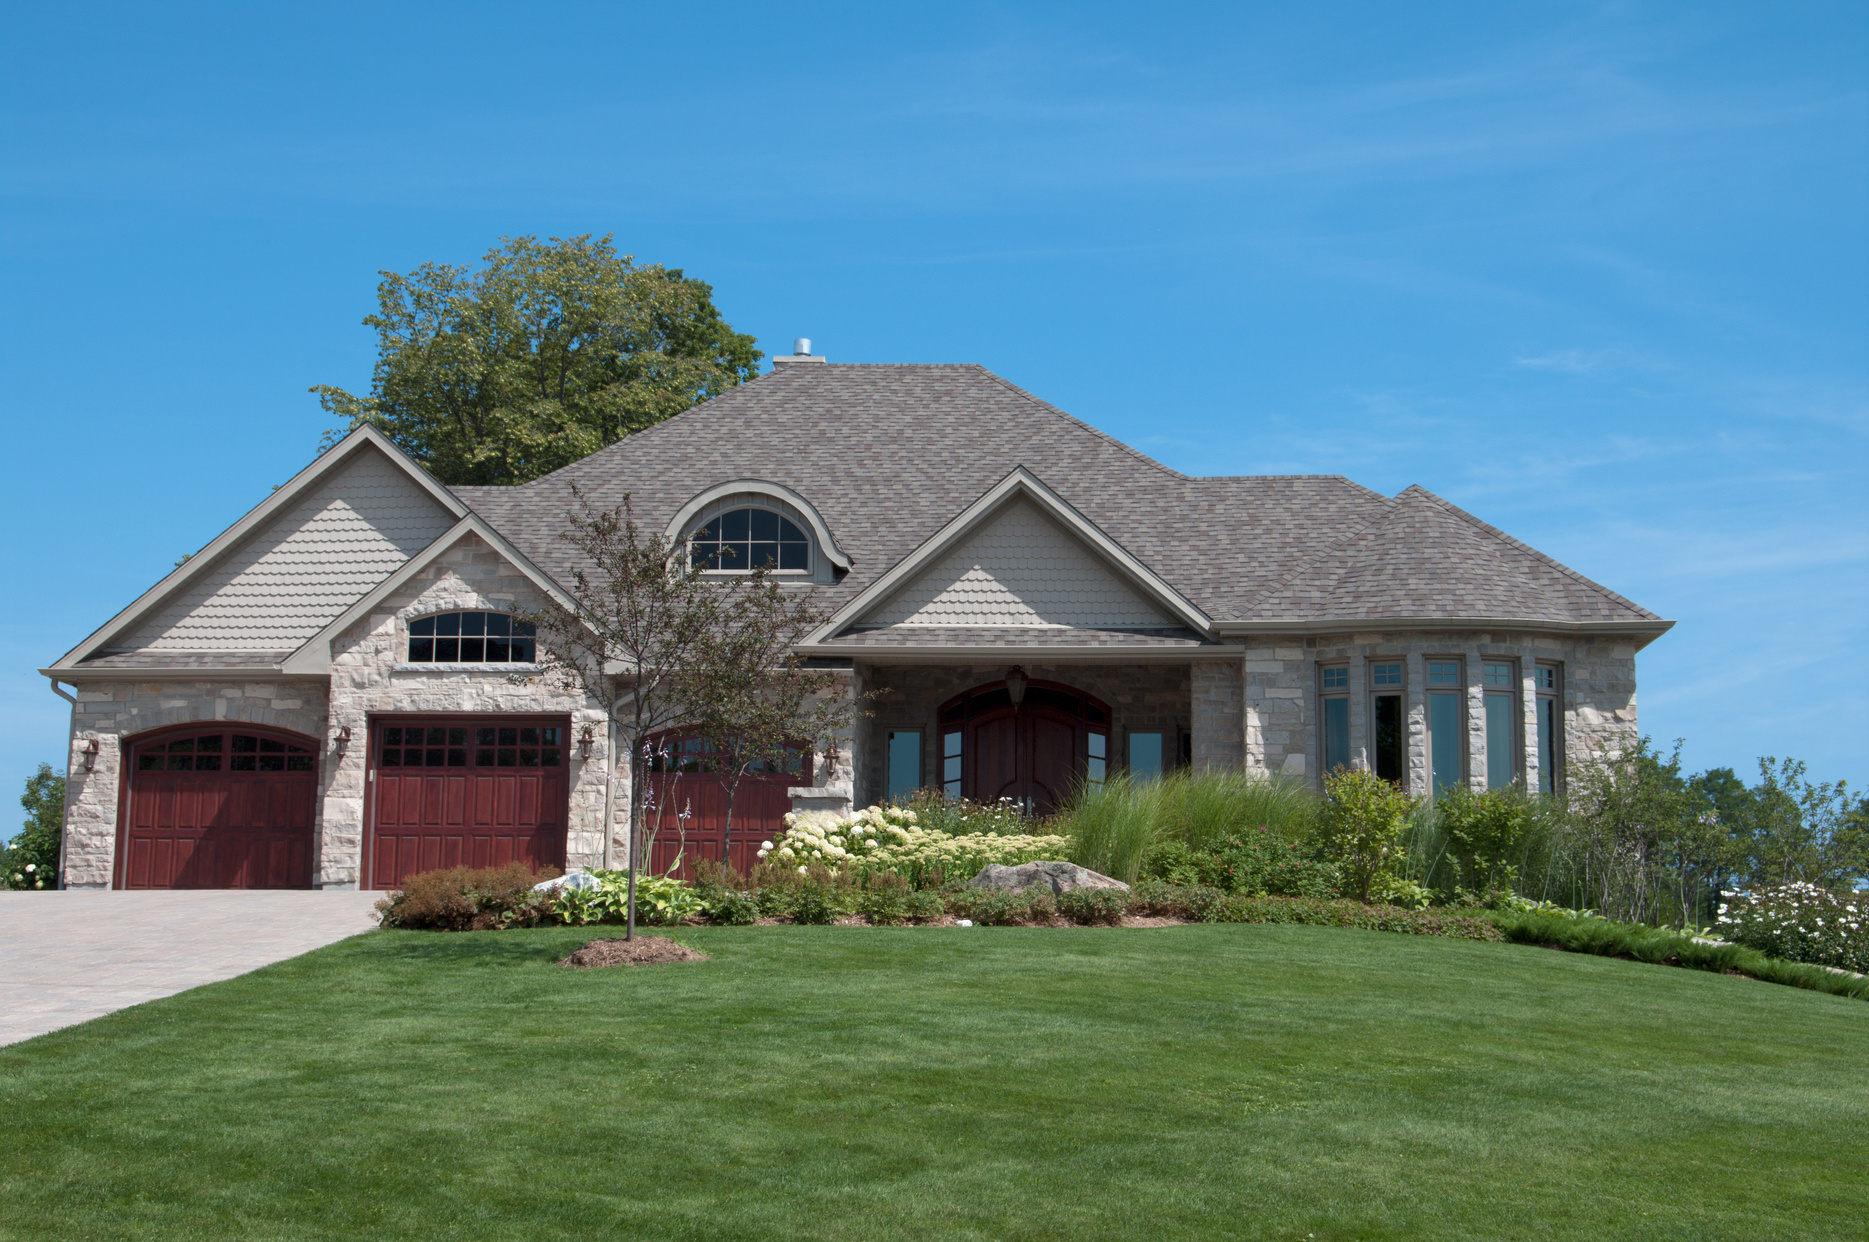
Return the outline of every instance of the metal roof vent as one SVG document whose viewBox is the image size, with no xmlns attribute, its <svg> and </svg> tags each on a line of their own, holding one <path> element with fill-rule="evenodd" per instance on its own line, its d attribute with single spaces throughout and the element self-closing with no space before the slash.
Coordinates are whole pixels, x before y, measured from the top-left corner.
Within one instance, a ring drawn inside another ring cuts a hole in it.
<svg viewBox="0 0 1869 1242">
<path fill-rule="evenodd" d="M 794 342 L 794 353 L 790 355 L 774 355 L 773 360 L 775 367 L 780 364 L 805 363 L 822 363 L 826 361 L 824 356 L 811 354 L 812 341 L 808 338 L 797 338 Z"/>
</svg>

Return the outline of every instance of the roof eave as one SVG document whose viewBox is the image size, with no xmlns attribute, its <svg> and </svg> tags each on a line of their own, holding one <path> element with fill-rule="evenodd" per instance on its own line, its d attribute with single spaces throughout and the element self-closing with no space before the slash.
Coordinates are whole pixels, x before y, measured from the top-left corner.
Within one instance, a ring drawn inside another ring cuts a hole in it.
<svg viewBox="0 0 1869 1242">
<path fill-rule="evenodd" d="M 1184 647 L 1047 645 L 1043 646 L 931 644 L 894 646 L 838 643 L 834 642 L 802 645 L 794 649 L 801 655 L 858 659 L 873 664 L 928 663 L 954 664 L 1055 662 L 1060 663 L 1183 663 L 1191 660 L 1242 659 L 1245 653 L 1244 645 L 1220 644 Z"/>
<path fill-rule="evenodd" d="M 1626 636 L 1636 641 L 1638 650 L 1671 629 L 1677 622 L 1663 619 L 1591 622 L 1480 616 L 1394 616 L 1384 617 L 1269 620 L 1217 620 L 1212 627 L 1217 635 L 1243 637 L 1284 634 L 1314 634 L 1406 630 L 1494 630 L 1581 635 Z"/>
</svg>

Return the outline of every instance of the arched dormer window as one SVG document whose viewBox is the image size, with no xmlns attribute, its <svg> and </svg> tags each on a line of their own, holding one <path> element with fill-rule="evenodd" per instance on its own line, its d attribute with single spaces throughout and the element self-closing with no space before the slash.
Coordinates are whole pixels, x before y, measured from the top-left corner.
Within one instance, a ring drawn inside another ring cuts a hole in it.
<svg viewBox="0 0 1869 1242">
<path fill-rule="evenodd" d="M 504 613 L 462 611 L 442 613 L 410 620 L 408 628 L 408 662 L 413 663 L 532 663 L 535 659 L 535 628 L 532 623 L 518 620 Z"/>
<path fill-rule="evenodd" d="M 731 508 L 712 517 L 688 537 L 690 565 L 710 571 L 747 572 L 760 568 L 782 574 L 811 572 L 811 542 L 799 525 L 771 509 L 746 506 Z"/>
</svg>

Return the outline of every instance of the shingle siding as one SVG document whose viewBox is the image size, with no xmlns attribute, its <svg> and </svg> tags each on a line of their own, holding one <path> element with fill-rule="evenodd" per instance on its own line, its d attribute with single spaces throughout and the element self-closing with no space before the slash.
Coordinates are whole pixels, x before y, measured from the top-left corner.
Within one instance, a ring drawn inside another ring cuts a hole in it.
<svg viewBox="0 0 1869 1242">
<path fill-rule="evenodd" d="M 376 450 L 365 451 L 212 568 L 111 648 L 165 651 L 272 651 L 294 649 L 453 524 L 453 517 L 402 470 Z"/>
<path fill-rule="evenodd" d="M 915 579 L 863 618 L 864 624 L 934 626 L 1066 626 L 1092 629 L 1165 626 L 1169 621 L 1087 549 L 1028 501 L 1019 501 L 1002 508 Z"/>
</svg>

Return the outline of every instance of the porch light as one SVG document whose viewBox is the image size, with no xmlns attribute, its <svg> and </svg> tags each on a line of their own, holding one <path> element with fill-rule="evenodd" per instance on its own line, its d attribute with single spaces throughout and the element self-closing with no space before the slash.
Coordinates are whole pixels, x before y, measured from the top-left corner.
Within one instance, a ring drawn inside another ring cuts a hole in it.
<svg viewBox="0 0 1869 1242">
<path fill-rule="evenodd" d="M 593 727 L 587 724 L 578 738 L 578 746 L 581 758 L 588 760 L 591 755 L 594 744 L 594 734 Z"/>
<path fill-rule="evenodd" d="M 340 727 L 334 739 L 334 746 L 338 756 L 343 756 L 346 752 L 352 735 L 350 726 L 346 725 Z"/>
<path fill-rule="evenodd" d="M 86 743 L 82 751 L 84 770 L 88 773 L 94 770 L 95 763 L 100 752 L 100 744 L 96 738 L 91 738 Z"/>
<path fill-rule="evenodd" d="M 1021 703 L 1028 684 L 1028 679 L 1021 666 L 1014 666 L 1009 669 L 1005 679 L 1009 700 L 1016 710 Z"/>
</svg>

